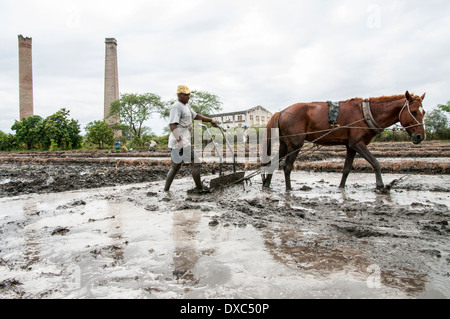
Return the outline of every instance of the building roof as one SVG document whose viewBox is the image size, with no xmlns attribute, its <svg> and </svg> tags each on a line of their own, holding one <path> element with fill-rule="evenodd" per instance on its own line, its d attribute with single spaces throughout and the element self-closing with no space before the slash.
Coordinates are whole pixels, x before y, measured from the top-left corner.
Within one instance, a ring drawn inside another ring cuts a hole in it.
<svg viewBox="0 0 450 319">
<path fill-rule="evenodd" d="M 212 117 L 227 116 L 242 114 L 244 114 L 248 112 L 250 112 L 259 108 L 260 108 L 264 111 L 272 113 L 263 107 L 259 105 L 257 106 L 256 106 L 247 110 L 224 113 L 214 114 L 213 113 Z"/>
</svg>

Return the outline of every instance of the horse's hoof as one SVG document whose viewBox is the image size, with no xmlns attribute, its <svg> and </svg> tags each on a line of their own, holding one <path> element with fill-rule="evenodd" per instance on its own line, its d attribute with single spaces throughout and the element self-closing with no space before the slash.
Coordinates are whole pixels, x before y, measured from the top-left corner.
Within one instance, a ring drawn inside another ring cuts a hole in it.
<svg viewBox="0 0 450 319">
<path fill-rule="evenodd" d="M 389 194 L 390 192 L 390 188 L 386 187 L 382 186 L 384 187 L 377 187 L 376 192 L 380 194 Z"/>
</svg>

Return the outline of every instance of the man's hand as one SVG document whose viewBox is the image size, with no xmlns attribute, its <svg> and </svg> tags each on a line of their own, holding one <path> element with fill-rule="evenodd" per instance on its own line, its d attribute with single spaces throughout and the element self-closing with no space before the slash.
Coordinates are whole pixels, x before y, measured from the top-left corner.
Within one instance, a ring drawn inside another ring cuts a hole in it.
<svg viewBox="0 0 450 319">
<path fill-rule="evenodd" d="M 178 141 L 177 140 L 179 148 L 182 149 L 183 147 L 183 141 L 181 136 L 179 136 Z"/>
<path fill-rule="evenodd" d="M 208 122 L 212 124 L 212 126 L 218 127 L 218 125 L 216 121 L 212 119 L 199 114 L 197 114 L 197 117 L 196 115 L 195 120 L 199 120 L 203 122 Z"/>
</svg>

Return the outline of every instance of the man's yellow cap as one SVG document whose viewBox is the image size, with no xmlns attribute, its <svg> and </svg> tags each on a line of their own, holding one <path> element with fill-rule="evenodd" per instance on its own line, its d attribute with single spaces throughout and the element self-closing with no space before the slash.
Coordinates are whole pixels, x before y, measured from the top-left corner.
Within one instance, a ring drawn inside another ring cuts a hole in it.
<svg viewBox="0 0 450 319">
<path fill-rule="evenodd" d="M 179 85 L 177 89 L 177 94 L 190 94 L 191 92 L 188 87 L 183 85 Z"/>
</svg>

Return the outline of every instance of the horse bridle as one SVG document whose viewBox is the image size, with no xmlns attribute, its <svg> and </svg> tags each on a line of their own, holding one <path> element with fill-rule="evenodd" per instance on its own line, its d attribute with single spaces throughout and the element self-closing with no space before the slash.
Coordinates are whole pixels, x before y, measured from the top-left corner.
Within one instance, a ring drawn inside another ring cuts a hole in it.
<svg viewBox="0 0 450 319">
<path fill-rule="evenodd" d="M 399 114 L 399 121 L 401 124 L 401 116 L 404 110 L 407 109 L 409 114 L 414 120 L 417 124 L 412 125 L 408 126 L 408 128 L 418 126 L 424 125 L 424 124 L 419 122 L 416 117 L 412 114 L 410 107 L 410 104 L 408 99 L 406 99 L 405 103 L 401 110 Z M 421 105 L 419 109 L 422 113 L 423 115 L 423 106 Z M 415 100 L 411 102 L 411 104 L 417 101 L 418 102 L 422 102 L 418 100 Z M 406 130 L 406 127 L 405 128 Z"/>
</svg>

